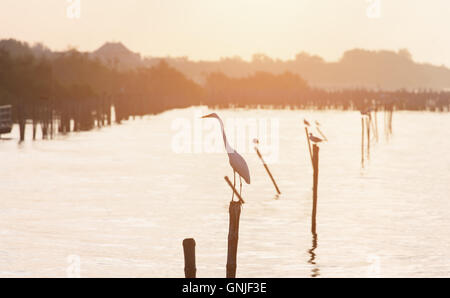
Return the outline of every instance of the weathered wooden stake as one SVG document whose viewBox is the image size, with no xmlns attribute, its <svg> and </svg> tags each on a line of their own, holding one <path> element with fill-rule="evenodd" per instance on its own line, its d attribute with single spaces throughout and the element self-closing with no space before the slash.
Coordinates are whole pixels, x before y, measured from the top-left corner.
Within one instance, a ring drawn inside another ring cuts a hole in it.
<svg viewBox="0 0 450 298">
<path fill-rule="evenodd" d="M 262 155 L 257 147 L 254 148 L 257 154 L 261 160 L 267 172 L 273 183 L 278 194 L 282 194 L 281 193 L 277 185 L 277 184 L 274 179 L 265 161 L 262 156 Z"/>
<path fill-rule="evenodd" d="M 36 104 L 32 104 L 32 108 L 31 106 L 32 112 L 32 136 L 34 142 L 36 140 L 37 126 L 37 109 Z"/>
<path fill-rule="evenodd" d="M 32 122 L 32 129 L 33 141 L 37 140 L 36 139 L 37 131 L 37 123 L 36 119 L 33 119 Z"/>
<path fill-rule="evenodd" d="M 246 203 L 245 202 L 242 198 L 239 193 L 234 187 L 233 185 L 227 176 L 224 177 L 225 180 L 233 191 L 238 198 L 240 203 L 242 204 Z"/>
<path fill-rule="evenodd" d="M 316 224 L 317 204 L 318 180 L 319 170 L 319 148 L 315 143 L 313 146 L 313 164 L 314 168 L 313 181 L 313 200 L 312 221 L 312 233 L 315 234 L 316 232 Z"/>
<path fill-rule="evenodd" d="M 237 252 L 239 233 L 239 223 L 241 211 L 241 206 L 242 206 L 241 202 L 230 201 L 229 210 L 229 223 L 228 246 L 227 260 L 226 271 L 226 278 L 236 278 L 237 258 Z"/>
<path fill-rule="evenodd" d="M 378 126 L 377 115 L 377 111 L 376 109 L 374 113 L 375 121 L 374 119 L 375 127 L 375 132 L 376 138 L 377 144 L 379 140 L 378 131 Z"/>
<path fill-rule="evenodd" d="M 184 257 L 185 263 L 185 267 L 184 269 L 186 278 L 196 278 L 196 262 L 195 249 L 196 243 L 194 239 L 190 238 L 191 239 L 185 239 L 183 242 Z"/>
<path fill-rule="evenodd" d="M 18 106 L 18 118 L 19 126 L 20 142 L 23 142 L 25 139 L 26 118 L 25 115 L 24 106 L 23 102 L 20 102 Z"/>
<path fill-rule="evenodd" d="M 371 120 L 370 115 L 367 119 L 366 117 L 366 121 L 367 137 L 367 156 L 370 161 L 370 122 Z"/>
<path fill-rule="evenodd" d="M 391 107 L 389 114 L 389 131 L 391 135 L 392 133 L 392 128 L 393 112 L 393 107 Z"/>
<path fill-rule="evenodd" d="M 112 106 L 109 100 L 107 107 L 107 122 L 108 126 L 111 126 L 112 122 Z"/>
<path fill-rule="evenodd" d="M 50 103 L 49 120 L 50 118 L 50 139 L 53 139 L 54 135 L 54 121 L 53 104 L 53 98 Z"/>
<path fill-rule="evenodd" d="M 311 148 L 311 144 L 309 135 L 308 128 L 305 126 L 306 137 L 308 142 L 308 147 L 310 155 L 311 162 L 314 169 L 313 159 L 313 156 Z"/>
<path fill-rule="evenodd" d="M 362 130 L 361 145 L 361 163 L 363 167 L 364 165 L 364 117 L 361 117 Z"/>
</svg>

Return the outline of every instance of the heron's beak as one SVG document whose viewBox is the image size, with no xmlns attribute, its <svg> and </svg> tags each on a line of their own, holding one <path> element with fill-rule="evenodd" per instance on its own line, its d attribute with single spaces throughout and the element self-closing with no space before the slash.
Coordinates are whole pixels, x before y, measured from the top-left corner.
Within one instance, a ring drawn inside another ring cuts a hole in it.
<svg viewBox="0 0 450 298">
<path fill-rule="evenodd" d="M 211 118 L 212 114 L 208 114 L 210 115 L 206 115 L 200 118 L 203 118 L 201 119 L 207 118 Z"/>
</svg>

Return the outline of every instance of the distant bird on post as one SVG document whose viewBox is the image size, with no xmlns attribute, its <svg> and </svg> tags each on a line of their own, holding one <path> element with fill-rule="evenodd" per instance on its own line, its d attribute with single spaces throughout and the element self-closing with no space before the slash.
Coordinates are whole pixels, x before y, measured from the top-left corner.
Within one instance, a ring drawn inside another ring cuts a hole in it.
<svg viewBox="0 0 450 298">
<path fill-rule="evenodd" d="M 309 138 L 312 142 L 318 144 L 316 143 L 320 143 L 324 141 L 323 140 L 315 136 L 314 137 L 312 133 L 310 133 L 309 136 Z"/>
<path fill-rule="evenodd" d="M 310 123 L 305 119 L 304 118 L 304 123 L 306 126 L 310 126 Z"/>
<path fill-rule="evenodd" d="M 250 175 L 248 166 L 246 162 L 243 157 L 232 148 L 228 143 L 224 128 L 223 122 L 219 116 L 215 113 L 214 113 L 201 117 L 204 118 L 216 118 L 219 122 L 221 127 L 225 148 L 229 158 L 229 163 L 233 170 L 234 176 L 234 188 L 236 184 L 236 172 L 238 173 L 240 181 L 240 191 L 239 195 L 241 195 L 242 189 L 242 177 L 248 185 L 250 182 Z M 231 199 L 234 200 L 234 191 Z"/>
<path fill-rule="evenodd" d="M 324 139 L 324 141 L 328 142 L 328 140 L 324 133 L 322 132 L 320 128 L 321 124 L 317 121 L 315 121 L 316 127 L 316 129 L 319 133 Z"/>
<path fill-rule="evenodd" d="M 362 116 L 370 116 L 370 115 L 373 110 L 373 108 L 369 107 L 368 108 L 362 109 L 360 112 Z"/>
</svg>

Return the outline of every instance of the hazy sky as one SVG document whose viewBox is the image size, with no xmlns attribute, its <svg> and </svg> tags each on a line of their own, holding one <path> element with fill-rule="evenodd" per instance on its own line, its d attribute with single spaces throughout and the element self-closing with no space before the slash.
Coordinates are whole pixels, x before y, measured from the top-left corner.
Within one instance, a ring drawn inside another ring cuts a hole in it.
<svg viewBox="0 0 450 298">
<path fill-rule="evenodd" d="M 357 47 L 371 49 L 390 49 L 409 48 L 415 60 L 450 66 L 450 0 L 381 0 L 381 18 L 368 18 L 367 10 L 370 0 L 81 0 L 81 15 L 79 19 L 67 18 L 66 11 L 70 4 L 68 0 L 0 0 L 0 38 L 14 38 L 30 42 L 42 42 L 55 50 L 65 49 L 69 45 L 76 46 L 83 51 L 96 49 L 106 41 L 121 41 L 133 51 L 152 56 L 187 56 L 195 60 L 204 59 L 210 60 L 237 55 L 249 60 L 254 53 L 263 53 L 281 59 L 293 58 L 297 52 L 305 51 L 322 56 L 327 60 L 338 60 L 345 50 Z M 376 16 L 376 10 L 370 10 L 369 15 Z"/>
</svg>

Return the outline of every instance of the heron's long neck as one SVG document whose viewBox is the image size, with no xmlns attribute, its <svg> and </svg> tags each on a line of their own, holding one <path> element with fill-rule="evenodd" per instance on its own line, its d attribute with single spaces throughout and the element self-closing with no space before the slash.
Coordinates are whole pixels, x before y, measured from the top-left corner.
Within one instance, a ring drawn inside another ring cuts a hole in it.
<svg viewBox="0 0 450 298">
<path fill-rule="evenodd" d="M 223 137 L 223 139 L 225 147 L 227 153 L 233 153 L 234 151 L 234 150 L 229 144 L 227 140 L 227 138 L 225 132 L 223 121 L 219 118 L 216 119 L 218 119 L 221 126 Z"/>
</svg>

